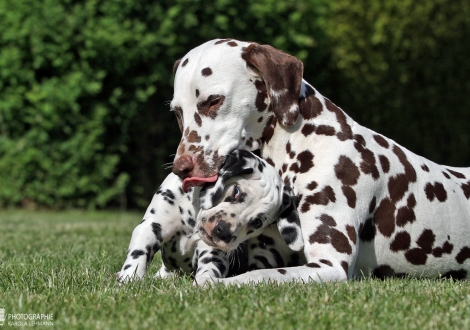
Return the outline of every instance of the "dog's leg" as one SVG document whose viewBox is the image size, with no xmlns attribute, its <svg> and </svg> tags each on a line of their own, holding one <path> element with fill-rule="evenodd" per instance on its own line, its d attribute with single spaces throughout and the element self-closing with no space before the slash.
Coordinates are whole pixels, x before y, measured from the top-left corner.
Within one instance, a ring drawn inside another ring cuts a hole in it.
<svg viewBox="0 0 470 330">
<path fill-rule="evenodd" d="M 183 232 L 189 228 L 195 221 L 189 216 L 194 213 L 191 193 L 184 194 L 181 189 L 181 181 L 175 174 L 169 174 L 157 192 L 154 196 L 147 210 L 141 223 L 134 229 L 127 253 L 127 257 L 120 272 L 118 274 L 118 280 L 122 282 L 143 277 L 156 252 L 161 248 L 163 243 L 175 236 L 177 232 Z M 183 214 L 183 210 L 189 213 Z"/>
<path fill-rule="evenodd" d="M 208 283 L 212 283 L 214 279 L 218 279 L 226 277 L 228 275 L 230 266 L 229 262 L 230 256 L 225 252 L 219 249 L 210 246 L 200 240 L 197 245 L 196 251 L 194 256 L 197 260 L 197 270 L 195 276 L 194 285 L 203 286 Z"/>
</svg>

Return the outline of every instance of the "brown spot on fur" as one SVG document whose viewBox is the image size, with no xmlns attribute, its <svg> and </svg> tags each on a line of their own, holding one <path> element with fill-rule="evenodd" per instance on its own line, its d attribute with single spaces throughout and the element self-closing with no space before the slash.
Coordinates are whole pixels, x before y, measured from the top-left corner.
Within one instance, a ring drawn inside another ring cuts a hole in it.
<svg viewBox="0 0 470 330">
<path fill-rule="evenodd" d="M 387 157 L 383 155 L 379 155 L 379 159 L 382 169 L 384 173 L 388 173 L 390 169 L 390 163 Z"/>
<path fill-rule="evenodd" d="M 416 172 L 414 168 L 408 160 L 404 152 L 399 147 L 395 145 L 392 150 L 397 156 L 400 161 L 404 167 L 405 171 L 405 174 L 407 178 L 410 182 L 416 182 Z"/>
<path fill-rule="evenodd" d="M 319 135 L 334 136 L 336 133 L 334 127 L 326 125 L 319 125 L 315 131 L 315 134 Z"/>
<path fill-rule="evenodd" d="M 312 119 L 318 116 L 322 113 L 323 109 L 322 105 L 319 99 L 314 96 L 315 93 L 313 92 L 314 93 L 300 100 L 299 104 L 303 118 L 307 120 Z"/>
<path fill-rule="evenodd" d="M 212 74 L 212 70 L 208 67 L 203 69 L 202 70 L 201 72 L 202 76 L 206 77 L 211 75 Z"/>
<path fill-rule="evenodd" d="M 413 209 L 410 208 L 406 206 L 399 208 L 397 212 L 396 221 L 397 226 L 402 227 L 406 225 L 408 223 L 413 223 L 416 219 L 415 213 L 414 213 Z"/>
<path fill-rule="evenodd" d="M 184 59 L 186 60 L 182 63 L 182 67 L 186 66 L 189 61 L 188 57 L 187 59 Z"/>
<path fill-rule="evenodd" d="M 307 263 L 306 266 L 312 268 L 320 268 L 322 267 L 318 264 L 313 262 L 309 263 Z"/>
<path fill-rule="evenodd" d="M 464 246 L 459 252 L 456 256 L 455 258 L 458 263 L 461 264 L 464 262 L 466 261 L 464 260 L 470 259 L 470 249 L 468 246 Z"/>
<path fill-rule="evenodd" d="M 395 229 L 395 217 L 394 219 L 395 206 L 390 199 L 383 199 L 377 208 L 374 216 L 375 224 L 379 232 L 386 237 L 390 237 Z"/>
<path fill-rule="evenodd" d="M 303 213 L 307 212 L 310 208 L 310 204 L 325 205 L 326 205 L 331 202 L 336 202 L 336 199 L 335 194 L 331 186 L 326 186 L 320 191 L 311 196 L 307 196 L 303 205 L 302 206 L 301 210 Z"/>
<path fill-rule="evenodd" d="M 197 88 L 195 94 L 197 99 L 198 98 L 200 94 L 199 90 Z"/>
<path fill-rule="evenodd" d="M 265 110 L 267 106 L 266 102 L 265 104 L 266 99 L 268 96 L 266 88 L 266 86 L 263 81 L 257 79 L 254 83 L 257 90 L 258 91 L 256 97 L 255 101 L 255 105 L 258 111 L 261 112 Z"/>
<path fill-rule="evenodd" d="M 397 202 L 403 197 L 408 189 L 409 181 L 406 175 L 402 173 L 390 178 L 388 184 L 388 188 L 390 197 L 392 201 L 396 203 Z"/>
<path fill-rule="evenodd" d="M 312 190 L 314 190 L 318 185 L 318 183 L 314 181 L 310 182 L 307 186 L 307 189 Z"/>
<path fill-rule="evenodd" d="M 230 46 L 231 47 L 235 47 L 239 45 L 235 42 L 233 41 L 231 41 L 226 44 Z"/>
<path fill-rule="evenodd" d="M 470 199 L 470 181 L 469 181 L 466 183 L 461 185 L 461 187 L 466 198 L 469 199 Z"/>
<path fill-rule="evenodd" d="M 215 45 L 221 44 L 227 42 L 231 40 L 232 39 L 222 39 L 220 40 L 216 42 L 215 41 Z"/>
<path fill-rule="evenodd" d="M 384 148 L 389 148 L 389 144 L 385 138 L 379 135 L 374 135 L 373 137 L 376 142 L 381 146 Z"/>
<path fill-rule="evenodd" d="M 459 172 L 454 171 L 449 169 L 447 169 L 453 176 L 459 179 L 466 179 L 466 176 L 463 174 Z"/>
<path fill-rule="evenodd" d="M 323 223 L 324 224 L 328 226 L 333 227 L 337 225 L 335 220 L 334 219 L 334 218 L 329 215 L 325 214 L 321 214 L 319 218 Z"/>
<path fill-rule="evenodd" d="M 424 165 L 421 165 L 421 168 L 424 170 L 422 171 L 429 172 L 429 168 L 426 164 L 422 164 Z"/>
<path fill-rule="evenodd" d="M 431 229 L 425 229 L 419 237 L 416 242 L 418 246 L 422 248 L 425 253 L 429 254 L 432 252 L 432 248 L 434 244 L 435 240 L 435 236 Z"/>
<path fill-rule="evenodd" d="M 200 143 L 201 141 L 201 137 L 199 136 L 197 131 L 193 130 L 194 131 L 191 131 L 187 137 L 187 141 L 190 143 Z"/>
<path fill-rule="evenodd" d="M 356 243 L 356 232 L 354 227 L 350 225 L 346 225 L 346 230 L 349 238 L 355 245 Z"/>
<path fill-rule="evenodd" d="M 195 121 L 200 128 L 202 126 L 202 122 L 201 118 L 198 113 L 194 113 L 194 117 Z"/>
<path fill-rule="evenodd" d="M 338 163 L 334 166 L 336 177 L 345 185 L 355 185 L 357 182 L 360 175 L 359 169 L 357 167 L 354 163 L 349 157 L 343 155 L 339 157 Z"/>
<path fill-rule="evenodd" d="M 442 247 L 438 247 L 434 248 L 432 252 L 433 256 L 437 258 L 442 256 L 444 254 L 450 254 L 453 250 L 453 244 L 452 244 L 447 241 L 445 241 Z"/>
<path fill-rule="evenodd" d="M 434 185 L 431 183 L 427 183 L 424 188 L 424 190 L 429 201 L 433 201 L 435 197 L 438 201 L 443 202 L 447 200 L 447 193 L 442 183 L 438 182 L 435 182 Z"/>
<path fill-rule="evenodd" d="M 402 231 L 396 234 L 394 239 L 390 245 L 390 250 L 394 252 L 403 251 L 405 251 L 409 249 L 411 242 L 411 238 L 409 234 L 409 233 Z"/>
<path fill-rule="evenodd" d="M 313 155 L 310 151 L 306 150 L 301 152 L 297 155 L 297 159 L 300 163 L 299 172 L 301 173 L 305 173 L 309 171 L 314 165 L 313 160 L 314 156 Z"/>
<path fill-rule="evenodd" d="M 354 146 L 358 152 L 360 152 L 362 160 L 361 165 L 360 163 L 360 168 L 363 173 L 368 174 L 372 176 L 375 181 L 379 178 L 379 174 L 378 170 L 376 166 L 376 161 L 374 155 L 371 150 L 370 150 L 365 147 L 365 141 L 361 135 L 355 135 L 355 141 Z"/>
<path fill-rule="evenodd" d="M 178 148 L 177 154 L 180 155 L 184 154 L 185 150 L 185 145 L 184 143 L 180 143 L 179 147 Z"/>
<path fill-rule="evenodd" d="M 375 211 L 376 205 L 376 197 L 374 196 L 371 201 L 369 205 L 369 214 L 371 214 Z"/>
<path fill-rule="evenodd" d="M 307 136 L 311 134 L 315 131 L 315 125 L 311 124 L 306 124 L 302 127 L 301 132 L 304 136 Z"/>
<path fill-rule="evenodd" d="M 353 135 L 352 130 L 350 126 L 347 122 L 347 118 L 343 111 L 329 100 L 330 99 L 325 98 L 325 104 L 327 109 L 331 112 L 335 113 L 336 117 L 337 120 L 340 125 L 341 129 L 341 131 L 337 133 L 337 136 L 340 141 L 344 141 L 349 139 L 353 139 Z"/>
<path fill-rule="evenodd" d="M 268 144 L 272 137 L 274 133 L 274 130 L 276 126 L 277 122 L 277 120 L 275 116 L 270 116 L 272 117 L 268 118 L 267 122 L 262 134 L 262 139 Z"/>
<path fill-rule="evenodd" d="M 408 198 L 407 201 L 407 206 L 412 209 L 416 206 L 416 201 L 415 197 L 413 193 L 411 193 Z"/>
<path fill-rule="evenodd" d="M 262 115 L 257 121 L 259 123 L 261 123 L 263 119 Z"/>
<path fill-rule="evenodd" d="M 342 187 L 342 191 L 347 200 L 348 206 L 354 209 L 356 207 L 356 203 L 357 197 L 355 192 L 354 189 L 349 186 L 343 185 Z"/>
<path fill-rule="evenodd" d="M 426 264 L 427 258 L 427 254 L 420 248 L 413 248 L 415 249 L 411 249 L 406 252 L 405 253 L 405 257 L 407 261 L 414 265 L 422 265 Z"/>
<path fill-rule="evenodd" d="M 284 269 L 279 268 L 279 269 L 276 270 L 283 275 L 284 275 L 286 274 L 286 270 Z"/>
<path fill-rule="evenodd" d="M 331 267 L 333 266 L 332 262 L 328 260 L 324 259 L 322 259 L 318 260 L 322 263 L 327 265 Z"/>
</svg>

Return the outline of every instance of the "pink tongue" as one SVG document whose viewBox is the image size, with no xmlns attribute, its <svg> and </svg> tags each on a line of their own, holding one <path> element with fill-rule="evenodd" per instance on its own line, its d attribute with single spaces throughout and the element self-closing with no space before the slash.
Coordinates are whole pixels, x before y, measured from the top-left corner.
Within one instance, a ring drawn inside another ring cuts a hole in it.
<svg viewBox="0 0 470 330">
<path fill-rule="evenodd" d="M 194 186 L 201 186 L 206 183 L 209 182 L 214 182 L 218 179 L 218 175 L 214 175 L 214 176 L 206 178 L 202 178 L 196 177 L 185 178 L 183 181 L 182 188 L 185 193 L 187 193 L 190 188 Z"/>
</svg>

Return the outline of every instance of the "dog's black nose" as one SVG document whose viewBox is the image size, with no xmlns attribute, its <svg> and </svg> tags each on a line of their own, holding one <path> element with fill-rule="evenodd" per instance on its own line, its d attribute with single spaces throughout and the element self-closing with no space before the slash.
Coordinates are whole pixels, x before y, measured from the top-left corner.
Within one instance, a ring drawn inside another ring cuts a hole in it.
<svg viewBox="0 0 470 330">
<path fill-rule="evenodd" d="M 213 232 L 213 236 L 214 236 L 227 243 L 229 243 L 232 237 L 231 231 L 230 230 L 231 224 L 229 224 L 225 221 L 222 220 L 215 226 L 212 232 Z"/>
</svg>

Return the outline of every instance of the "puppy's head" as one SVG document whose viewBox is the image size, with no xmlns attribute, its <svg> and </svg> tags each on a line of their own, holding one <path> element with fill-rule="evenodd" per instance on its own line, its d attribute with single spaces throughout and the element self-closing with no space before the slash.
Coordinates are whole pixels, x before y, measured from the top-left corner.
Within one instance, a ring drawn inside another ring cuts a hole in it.
<svg viewBox="0 0 470 330">
<path fill-rule="evenodd" d="M 292 250 L 300 250 L 303 246 L 303 241 L 300 231 L 300 224 L 297 209 L 297 198 L 289 187 L 285 187 L 281 179 L 275 169 L 260 158 L 248 151 L 242 150 L 237 150 L 229 154 L 219 173 L 219 179 L 214 183 L 208 184 L 202 188 L 200 196 L 200 204 L 201 208 L 198 218 L 199 233 L 204 242 L 212 246 L 225 250 L 234 250 L 243 242 L 262 233 L 265 227 L 272 223 L 277 222 L 281 235 Z"/>
</svg>

